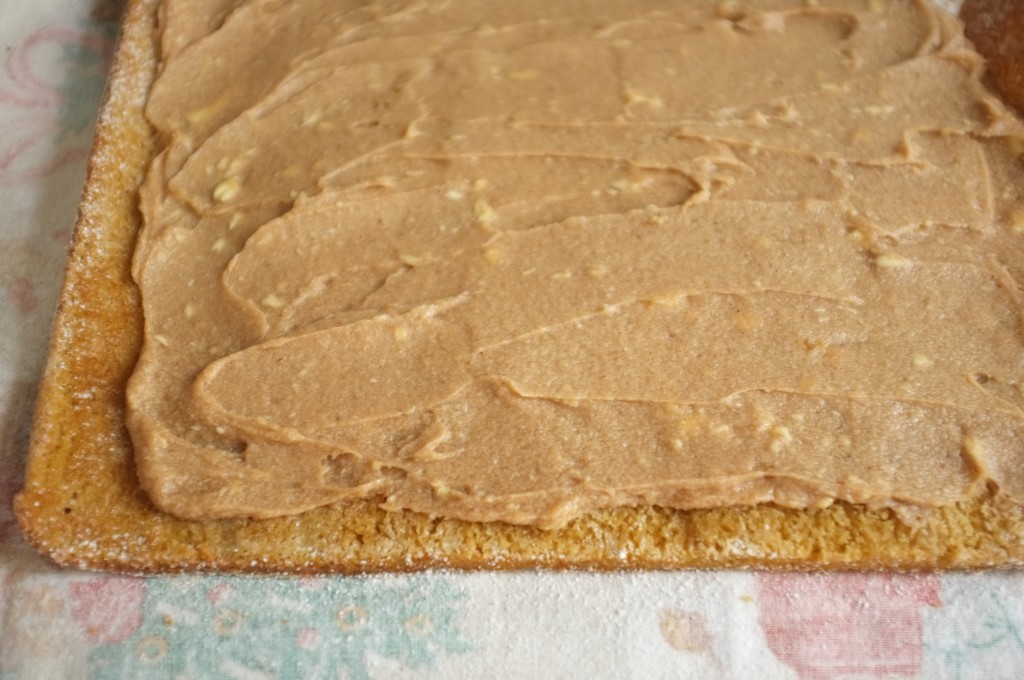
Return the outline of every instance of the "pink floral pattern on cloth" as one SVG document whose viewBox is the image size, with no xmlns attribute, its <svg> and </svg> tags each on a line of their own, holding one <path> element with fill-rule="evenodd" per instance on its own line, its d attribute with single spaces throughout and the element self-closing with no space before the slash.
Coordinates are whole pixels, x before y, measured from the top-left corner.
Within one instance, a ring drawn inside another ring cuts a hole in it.
<svg viewBox="0 0 1024 680">
<path fill-rule="evenodd" d="M 1019 680 L 1024 677 L 1024 573 L 952 574 L 767 574 L 703 572 L 623 574 L 551 573 L 389 575 L 359 578 L 241 578 L 187 575 L 148 579 L 55 569 L 25 544 L 14 521 L 10 503 L 21 482 L 35 388 L 78 195 L 94 117 L 111 52 L 118 3 L 111 0 L 52 0 L 38 3 L 11 1 L 3 7 L 0 31 L 0 177 L 0 413 L 0 680 L 139 678 L 445 678 L 627 678 L 739 680 Z"/>
<path fill-rule="evenodd" d="M 142 626 L 142 604 L 145 594 L 145 583 L 141 578 L 118 577 L 101 577 L 92 580 L 75 582 L 69 585 L 69 593 L 71 616 L 88 642 L 109 645 L 123 642 Z"/>
<path fill-rule="evenodd" d="M 840 573 L 827 577 L 785 574 L 761 574 L 757 578 L 761 625 L 769 648 L 781 660 L 795 669 L 802 680 L 828 680 L 836 675 L 871 678 L 916 677 L 921 671 L 924 633 L 921 606 L 939 607 L 939 579 L 934 575 L 911 580 L 887 574 Z"/>
<path fill-rule="evenodd" d="M 84 159 L 88 152 L 88 138 L 66 145 L 54 153 L 47 153 L 51 140 L 87 131 L 91 114 L 86 112 L 91 101 L 81 101 L 81 94 L 91 95 L 97 88 L 87 85 L 68 88 L 48 79 L 49 73 L 41 73 L 44 52 L 58 50 L 79 60 L 83 69 L 72 76 L 101 76 L 112 52 L 112 42 L 108 36 L 64 26 L 54 26 L 38 29 L 7 54 L 3 64 L 7 82 L 0 86 L 0 106 L 16 113 L 0 125 L 0 185 L 39 179 L 70 163 Z"/>
</svg>

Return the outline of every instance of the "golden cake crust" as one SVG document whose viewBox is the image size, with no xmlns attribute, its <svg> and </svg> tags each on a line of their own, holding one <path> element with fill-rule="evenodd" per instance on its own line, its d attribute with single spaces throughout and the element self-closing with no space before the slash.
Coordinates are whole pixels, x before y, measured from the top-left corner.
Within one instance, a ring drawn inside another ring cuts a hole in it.
<svg viewBox="0 0 1024 680">
<path fill-rule="evenodd" d="M 139 220 L 136 192 L 157 144 L 141 110 L 158 62 L 154 37 L 156 0 L 130 0 L 99 125 L 37 407 L 25 489 L 16 500 L 18 517 L 30 541 L 60 564 L 139 573 L 209 570 L 257 573 L 348 573 L 445 568 L 469 569 L 580 568 L 608 570 L 697 568 L 912 569 L 1009 567 L 1024 564 L 1024 510 L 994 494 L 912 518 L 841 502 L 820 510 L 795 510 L 771 506 L 682 511 L 650 507 L 604 510 L 574 520 L 559 530 L 431 518 L 411 512 L 385 512 L 369 501 L 352 502 L 279 519 L 195 521 L 180 520 L 155 509 L 138 484 L 131 446 L 124 424 L 124 388 L 139 352 L 142 320 L 138 295 L 129 270 Z"/>
<path fill-rule="evenodd" d="M 1006 101 L 1024 112 L 1024 5 L 1017 0 L 964 0 L 960 16 L 965 23 L 965 34 L 987 60 L 987 73 L 994 87 Z"/>
</svg>

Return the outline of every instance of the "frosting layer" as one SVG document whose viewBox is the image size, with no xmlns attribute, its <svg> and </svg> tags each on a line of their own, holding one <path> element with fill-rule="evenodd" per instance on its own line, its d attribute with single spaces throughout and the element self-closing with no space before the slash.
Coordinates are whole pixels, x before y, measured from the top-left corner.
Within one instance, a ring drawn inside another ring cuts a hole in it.
<svg viewBox="0 0 1024 680">
<path fill-rule="evenodd" d="M 141 196 L 144 221 L 134 263 L 146 320 L 144 349 L 129 388 L 129 424 L 143 485 L 160 508 L 190 518 L 285 515 L 357 497 L 379 497 L 383 506 L 463 519 L 557 526 L 598 507 L 642 504 L 686 508 L 763 503 L 815 508 L 838 500 L 897 507 L 950 504 L 990 487 L 1024 500 L 1024 327 L 1020 283 L 1024 278 L 1024 131 L 1018 119 L 980 85 L 981 62 L 952 19 L 927 3 L 898 0 L 760 0 L 756 2 L 655 0 L 399 1 L 165 0 L 161 36 L 163 61 L 146 112 L 167 143 L 148 173 Z"/>
</svg>

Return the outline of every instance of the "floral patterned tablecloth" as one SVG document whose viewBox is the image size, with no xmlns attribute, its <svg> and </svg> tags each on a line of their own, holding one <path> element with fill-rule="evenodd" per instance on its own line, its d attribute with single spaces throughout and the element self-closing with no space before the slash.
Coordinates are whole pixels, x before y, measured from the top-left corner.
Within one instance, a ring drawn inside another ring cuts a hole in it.
<svg viewBox="0 0 1024 680">
<path fill-rule="evenodd" d="M 11 499 L 21 484 L 35 390 L 44 359 L 50 323 L 120 9 L 116 0 L 0 0 L 0 431 L 0 680 L 71 678 L 688 678 L 785 679 L 892 678 L 1010 680 L 1024 678 L 1024 572 L 969 574 L 779 574 L 724 572 L 591 574 L 587 573 L 428 574 L 350 578 L 249 578 L 191 575 L 146 579 L 57 569 L 26 545 L 12 516 Z"/>
</svg>

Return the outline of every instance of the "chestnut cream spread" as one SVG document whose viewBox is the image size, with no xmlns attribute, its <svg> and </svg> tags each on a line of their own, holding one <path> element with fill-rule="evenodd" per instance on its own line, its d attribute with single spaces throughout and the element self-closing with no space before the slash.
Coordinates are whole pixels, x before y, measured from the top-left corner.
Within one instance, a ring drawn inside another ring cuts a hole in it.
<svg viewBox="0 0 1024 680">
<path fill-rule="evenodd" d="M 900 509 L 948 504 L 990 490 L 1024 501 L 1024 171 L 1024 127 L 980 82 L 982 64 L 953 19 L 924 0 L 384 0 L 165 0 L 159 36 L 162 60 L 146 111 L 166 146 L 151 166 L 140 197 L 144 221 L 133 266 L 144 304 L 145 342 L 129 391 L 129 423 L 142 484 L 160 508 L 186 518 L 284 515 L 355 498 L 376 498 L 385 507 L 477 521 L 497 520 L 553 528 L 598 507 L 647 504 L 684 508 L 764 503 L 816 508 L 839 500 Z"/>
</svg>

